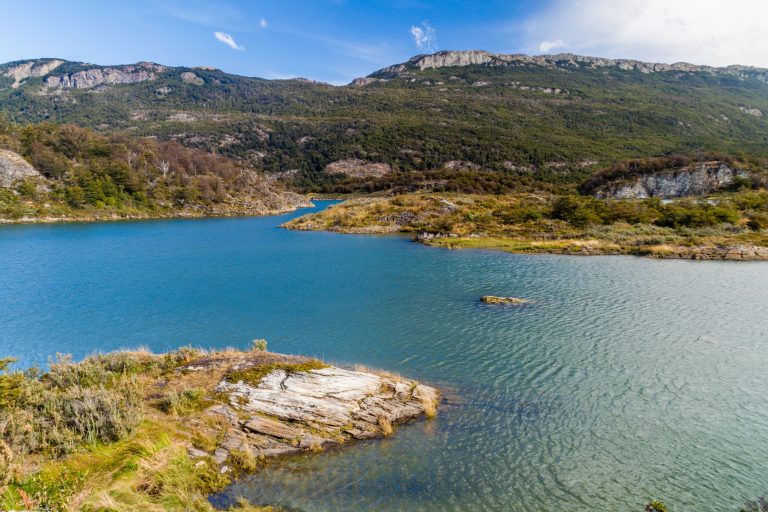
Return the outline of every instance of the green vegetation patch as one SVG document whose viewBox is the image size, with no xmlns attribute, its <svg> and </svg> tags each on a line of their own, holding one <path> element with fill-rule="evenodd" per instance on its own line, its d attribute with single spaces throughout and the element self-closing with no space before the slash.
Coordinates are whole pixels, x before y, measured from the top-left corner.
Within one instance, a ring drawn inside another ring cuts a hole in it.
<svg viewBox="0 0 768 512">
<path fill-rule="evenodd" d="M 233 371 L 226 375 L 226 379 L 231 382 L 237 382 L 241 381 L 251 385 L 258 385 L 265 376 L 276 370 L 282 370 L 288 373 L 299 373 L 328 368 L 328 365 L 318 360 L 313 359 L 306 362 L 298 363 L 287 363 L 281 362 L 262 365 L 252 367 Z"/>
</svg>

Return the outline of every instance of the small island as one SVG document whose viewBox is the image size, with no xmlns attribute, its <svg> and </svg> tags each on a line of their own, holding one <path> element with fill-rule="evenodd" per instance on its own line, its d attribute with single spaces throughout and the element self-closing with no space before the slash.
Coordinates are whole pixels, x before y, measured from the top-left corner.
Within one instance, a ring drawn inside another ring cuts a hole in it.
<svg viewBox="0 0 768 512">
<path fill-rule="evenodd" d="M 0 360 L 0 423 L 5 441 L 0 441 L 0 499 L 11 509 L 82 510 L 213 510 L 207 496 L 226 487 L 239 475 L 258 470 L 270 458 L 306 452 L 318 452 L 363 440 L 391 435 L 397 424 L 424 417 L 435 417 L 439 397 L 436 389 L 393 374 L 365 369 L 342 369 L 311 358 L 270 353 L 263 350 L 265 344 L 255 344 L 254 351 L 181 349 L 158 355 L 143 350 L 94 355 L 78 363 L 62 356 L 44 373 L 36 369 L 10 371 L 11 358 Z M 242 502 L 233 511 L 272 510 Z"/>
<path fill-rule="evenodd" d="M 520 305 L 529 303 L 529 301 L 525 299 L 514 297 L 509 297 L 489 295 L 485 295 L 480 298 L 480 302 L 487 304 L 499 304 L 516 305 Z"/>
</svg>

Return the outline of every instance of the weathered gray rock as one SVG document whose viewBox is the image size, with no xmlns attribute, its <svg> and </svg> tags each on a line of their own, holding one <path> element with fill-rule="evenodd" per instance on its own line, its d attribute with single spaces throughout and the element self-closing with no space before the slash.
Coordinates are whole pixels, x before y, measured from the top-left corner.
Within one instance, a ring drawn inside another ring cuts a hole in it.
<svg viewBox="0 0 768 512">
<path fill-rule="evenodd" d="M 48 76 L 44 83 L 47 88 L 52 90 L 71 89 L 87 89 L 102 85 L 129 84 L 157 79 L 157 73 L 168 69 L 164 66 L 152 63 L 138 63 L 140 64 L 112 67 L 96 67 L 58 76 Z"/>
<path fill-rule="evenodd" d="M 224 448 L 217 448 L 214 453 L 213 457 L 213 461 L 220 465 L 224 463 L 227 459 L 229 455 L 229 451 Z"/>
<path fill-rule="evenodd" d="M 652 197 L 665 198 L 674 198 L 694 196 L 703 196 L 732 185 L 736 177 L 747 177 L 747 173 L 741 169 L 733 168 L 722 162 L 705 162 L 678 169 L 624 179 L 611 182 L 598 188 L 593 192 L 594 196 L 600 198 L 639 199 Z"/>
<path fill-rule="evenodd" d="M 302 433 L 301 430 L 290 426 L 284 423 L 261 416 L 254 416 L 244 424 L 245 429 L 257 433 L 263 434 L 285 440 L 292 441 L 299 439 Z"/>
<path fill-rule="evenodd" d="M 366 178 L 370 177 L 379 178 L 391 172 L 391 166 L 385 163 L 369 162 L 358 159 L 349 159 L 347 160 L 342 160 L 330 163 L 325 168 L 326 174 L 342 174 L 356 178 Z"/>
<path fill-rule="evenodd" d="M 57 59 L 51 59 L 40 61 L 29 61 L 20 63 L 6 68 L 2 74 L 13 78 L 14 82 L 10 87 L 17 88 L 27 79 L 33 77 L 42 77 L 50 73 L 60 66 L 64 61 Z"/>
<path fill-rule="evenodd" d="M 387 434 L 382 427 L 382 421 L 393 425 L 421 416 L 434 414 L 438 398 L 437 390 L 412 380 L 390 375 L 381 375 L 329 367 L 303 372 L 272 371 L 256 384 L 222 381 L 216 390 L 229 396 L 231 409 L 250 413 L 250 418 L 241 426 L 244 431 L 268 437 L 291 446 L 299 445 L 303 449 L 316 449 L 341 442 L 346 438 L 369 438 Z"/>
<path fill-rule="evenodd" d="M 194 73 L 190 72 L 181 72 L 180 77 L 183 82 L 197 85 L 201 85 L 205 83 L 203 79 Z"/>
<path fill-rule="evenodd" d="M 202 450 L 198 449 L 194 447 L 189 447 L 187 450 L 188 455 L 192 458 L 197 458 L 206 457 L 210 454 Z"/>
<path fill-rule="evenodd" d="M 190 424 L 215 428 L 221 439 L 212 454 L 191 446 L 187 453 L 194 458 L 212 457 L 214 463 L 221 467 L 226 464 L 232 467 L 233 459 L 243 455 L 255 458 L 277 457 L 304 452 L 316 452 L 354 440 L 380 437 L 392 433 L 392 426 L 423 416 L 432 417 L 436 412 L 438 393 L 435 389 L 412 380 L 389 374 L 347 370 L 335 367 L 323 367 L 310 371 L 291 369 L 314 361 L 308 358 L 256 351 L 235 355 L 212 354 L 195 360 L 180 370 L 183 374 L 210 372 L 225 376 L 214 390 L 226 400 L 204 410 L 201 422 Z M 250 382 L 244 371 L 269 365 L 288 368 L 272 370 L 257 381 Z M 226 375 L 242 375 L 235 381 Z"/>
<path fill-rule="evenodd" d="M 0 187 L 11 187 L 17 181 L 26 178 L 42 178 L 41 174 L 21 156 L 14 152 L 7 150 L 0 149 Z"/>
</svg>

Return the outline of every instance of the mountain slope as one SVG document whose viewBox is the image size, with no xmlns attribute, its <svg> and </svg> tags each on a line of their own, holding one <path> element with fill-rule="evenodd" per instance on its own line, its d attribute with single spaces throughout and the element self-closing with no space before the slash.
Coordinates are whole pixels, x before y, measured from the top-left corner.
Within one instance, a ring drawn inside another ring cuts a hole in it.
<svg viewBox="0 0 768 512">
<path fill-rule="evenodd" d="M 743 156 L 768 157 L 768 83 L 768 70 L 738 66 L 716 68 L 679 64 L 658 64 L 567 55 L 537 57 L 470 51 L 417 56 L 407 62 L 383 69 L 342 88 L 304 80 L 265 80 L 238 76 L 207 68 L 177 68 L 148 63 L 106 67 L 48 59 L 0 65 L 0 109 L 10 120 L 70 122 L 100 130 L 152 135 L 245 160 L 257 168 L 280 174 L 302 188 L 328 191 L 426 186 L 460 190 L 504 191 L 528 183 L 578 183 L 596 162 L 610 163 L 627 158 L 716 150 Z M 347 158 L 389 164 L 392 171 L 375 177 L 351 177 L 325 170 L 328 164 Z"/>
</svg>

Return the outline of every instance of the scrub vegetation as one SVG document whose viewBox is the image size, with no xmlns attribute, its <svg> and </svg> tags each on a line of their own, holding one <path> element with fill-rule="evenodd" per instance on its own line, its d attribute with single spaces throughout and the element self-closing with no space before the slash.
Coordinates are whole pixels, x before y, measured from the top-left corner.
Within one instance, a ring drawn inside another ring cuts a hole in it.
<svg viewBox="0 0 768 512">
<path fill-rule="evenodd" d="M 586 196 L 537 193 L 506 195 L 471 195 L 423 193 L 349 200 L 320 212 L 295 219 L 285 225 L 291 229 L 331 231 L 349 233 L 410 233 L 418 235 L 420 241 L 433 245 L 454 248 L 490 248 L 513 252 L 580 254 L 631 254 L 665 256 L 683 255 L 694 248 L 740 246 L 768 247 L 768 191 L 747 189 L 698 199 L 693 198 L 664 202 L 656 198 L 637 200 L 601 200 Z"/>
</svg>

